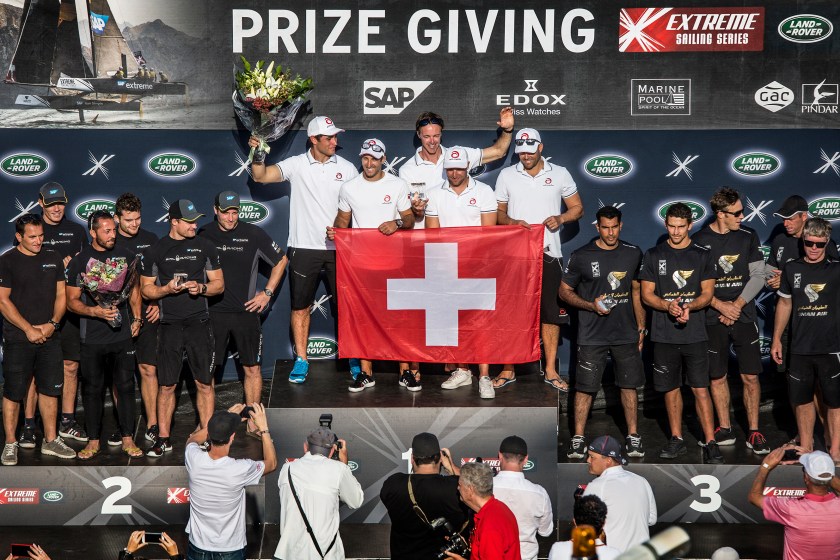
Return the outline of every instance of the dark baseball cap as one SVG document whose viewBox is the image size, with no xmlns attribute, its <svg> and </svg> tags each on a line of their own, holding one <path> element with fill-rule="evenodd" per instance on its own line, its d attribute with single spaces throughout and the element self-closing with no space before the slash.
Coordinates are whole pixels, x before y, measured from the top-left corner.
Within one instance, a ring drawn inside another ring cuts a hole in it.
<svg viewBox="0 0 840 560">
<path fill-rule="evenodd" d="M 190 201 L 186 199 L 178 199 L 170 205 L 168 215 L 170 219 L 180 219 L 187 222 L 194 222 L 204 215 L 204 214 L 198 212 L 194 204 Z"/>
<path fill-rule="evenodd" d="M 217 441 L 228 441 L 241 421 L 241 417 L 237 414 L 227 411 L 216 411 L 208 422 L 208 435 L 210 440 Z"/>
<path fill-rule="evenodd" d="M 527 445 L 524 439 L 516 435 L 512 435 L 505 438 L 500 445 L 499 452 L 502 453 L 516 454 L 525 456 L 528 454 Z"/>
<path fill-rule="evenodd" d="M 61 184 L 57 182 L 49 182 L 40 187 L 39 195 L 45 207 L 56 204 L 67 204 L 68 201 L 65 190 Z"/>
<path fill-rule="evenodd" d="M 624 457 L 621 444 L 613 437 L 606 435 L 597 438 L 589 445 L 588 449 L 591 451 L 611 458 L 623 465 L 627 465 L 627 459 Z"/>
<path fill-rule="evenodd" d="M 782 205 L 773 215 L 783 219 L 788 219 L 797 213 L 808 212 L 808 205 L 806 200 L 802 196 L 796 195 L 792 195 L 786 199 Z"/>
<path fill-rule="evenodd" d="M 222 191 L 216 195 L 214 203 L 215 207 L 222 211 L 240 207 L 240 197 L 236 192 L 230 191 Z"/>
<path fill-rule="evenodd" d="M 438 438 L 433 434 L 424 432 L 414 436 L 412 443 L 412 454 L 416 457 L 426 458 L 435 456 L 441 452 Z"/>
<path fill-rule="evenodd" d="M 334 432 L 327 428 L 322 426 L 311 432 L 307 437 L 307 442 L 310 448 L 314 447 L 327 452 L 338 440 L 338 439 Z"/>
</svg>

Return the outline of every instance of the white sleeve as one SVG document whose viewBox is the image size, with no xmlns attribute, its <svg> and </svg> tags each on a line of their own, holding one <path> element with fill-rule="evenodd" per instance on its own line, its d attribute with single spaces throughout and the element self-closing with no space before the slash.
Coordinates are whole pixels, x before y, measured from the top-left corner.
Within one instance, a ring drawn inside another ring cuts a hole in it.
<svg viewBox="0 0 840 560">
<path fill-rule="evenodd" d="M 293 178 L 297 169 L 297 156 L 293 156 L 281 161 L 276 163 L 276 165 L 280 171 L 284 180 L 289 181 Z"/>
<path fill-rule="evenodd" d="M 467 147 L 466 149 L 468 161 L 469 169 L 479 166 L 482 162 L 482 149 L 477 148 Z"/>
<path fill-rule="evenodd" d="M 243 480 L 244 486 L 249 486 L 258 484 L 265 472 L 265 463 L 262 461 L 254 461 L 250 459 L 238 459 L 237 461 L 243 461 L 246 467 L 243 471 Z"/>
<path fill-rule="evenodd" d="M 505 180 L 505 175 L 504 170 L 499 173 L 495 186 L 495 196 L 497 201 L 500 202 L 507 203 L 509 199 L 509 195 L 507 187 L 507 183 Z"/>
<path fill-rule="evenodd" d="M 339 483 L 339 497 L 346 505 L 352 509 L 356 509 L 361 506 L 364 500 L 364 492 L 359 482 L 353 475 L 349 467 L 345 467 L 342 471 L 341 479 Z"/>
<path fill-rule="evenodd" d="M 347 182 L 342 184 L 339 192 L 338 209 L 343 212 L 352 212 L 351 207 L 349 201 L 349 195 L 347 187 Z"/>
<path fill-rule="evenodd" d="M 544 505 L 543 503 L 542 517 L 540 519 L 540 524 L 538 528 L 538 533 L 542 536 L 546 537 L 551 535 L 554 529 L 553 518 L 553 512 L 551 502 L 547 493 L 544 489 L 542 493 Z"/>
<path fill-rule="evenodd" d="M 400 185 L 398 191 L 396 205 L 397 211 L 400 213 L 407 211 L 411 208 L 411 204 L 409 196 L 409 190 L 408 183 L 405 181 L 400 179 L 399 181 Z"/>
<path fill-rule="evenodd" d="M 428 216 L 438 217 L 439 210 L 438 207 L 438 193 L 443 192 L 438 189 L 427 193 L 429 199 L 425 211 L 425 215 Z"/>
<path fill-rule="evenodd" d="M 495 213 L 498 208 L 498 203 L 492 189 L 487 184 L 482 184 L 481 189 L 480 212 L 483 213 Z"/>
<path fill-rule="evenodd" d="M 567 198 L 577 193 L 577 188 L 575 183 L 573 179 L 567 170 L 564 167 L 563 170 L 561 179 L 562 189 L 562 197 Z"/>
<path fill-rule="evenodd" d="M 650 511 L 648 521 L 648 525 L 652 526 L 656 524 L 658 516 L 657 508 L 655 498 L 649 483 L 645 480 L 645 485 L 648 497 L 649 503 L 649 509 Z"/>
</svg>

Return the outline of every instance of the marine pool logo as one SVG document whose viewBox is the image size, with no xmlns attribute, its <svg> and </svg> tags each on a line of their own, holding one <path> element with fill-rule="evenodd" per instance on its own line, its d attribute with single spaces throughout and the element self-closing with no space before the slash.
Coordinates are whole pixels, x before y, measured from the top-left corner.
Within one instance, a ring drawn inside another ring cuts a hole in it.
<svg viewBox="0 0 840 560">
<path fill-rule="evenodd" d="M 598 179 L 611 180 L 620 178 L 627 175 L 632 171 L 633 167 L 632 161 L 624 156 L 612 154 L 601 154 L 588 159 L 584 164 L 584 169 L 587 174 Z"/>
<path fill-rule="evenodd" d="M 75 213 L 78 218 L 84 222 L 86 222 L 90 215 L 96 211 L 102 210 L 107 211 L 113 215 L 115 208 L 115 202 L 107 199 L 92 199 L 79 203 L 75 209 Z"/>
<path fill-rule="evenodd" d="M 781 167 L 781 160 L 777 157 L 771 154 L 762 152 L 749 152 L 737 156 L 732 162 L 732 169 L 737 173 L 741 175 L 755 177 L 768 176 L 778 171 Z"/>
<path fill-rule="evenodd" d="M 270 214 L 268 207 L 259 202 L 242 200 L 240 203 L 239 214 L 239 219 L 244 222 L 256 224 L 265 221 Z"/>
<path fill-rule="evenodd" d="M 338 352 L 338 346 L 336 341 L 330 338 L 324 337 L 310 337 L 307 346 L 307 355 L 309 359 L 327 359 L 334 358 Z"/>
<path fill-rule="evenodd" d="M 785 39 L 792 42 L 801 43 L 812 43 L 824 40 L 833 32 L 833 24 L 827 19 L 821 16 L 812 14 L 799 14 L 788 18 L 782 21 L 778 27 L 778 33 Z"/>
<path fill-rule="evenodd" d="M 50 165 L 48 160 L 42 156 L 32 153 L 20 153 L 18 154 L 13 154 L 0 161 L 0 171 L 12 177 L 26 178 L 38 176 L 44 173 L 48 170 Z"/>
<path fill-rule="evenodd" d="M 808 208 L 809 213 L 814 217 L 819 217 L 829 221 L 836 221 L 840 219 L 840 198 L 836 197 L 823 197 L 810 202 Z"/>
<path fill-rule="evenodd" d="M 178 153 L 164 153 L 153 156 L 148 162 L 148 169 L 153 173 L 159 176 L 168 178 L 175 177 L 183 177 L 189 175 L 194 172 L 197 166 L 194 159 L 186 155 Z"/>
<path fill-rule="evenodd" d="M 660 206 L 657 212 L 660 219 L 664 220 L 669 207 L 677 203 L 682 203 L 688 206 L 692 213 L 692 222 L 697 222 L 705 218 L 707 212 L 704 206 L 697 202 L 689 200 L 672 200 Z"/>
</svg>

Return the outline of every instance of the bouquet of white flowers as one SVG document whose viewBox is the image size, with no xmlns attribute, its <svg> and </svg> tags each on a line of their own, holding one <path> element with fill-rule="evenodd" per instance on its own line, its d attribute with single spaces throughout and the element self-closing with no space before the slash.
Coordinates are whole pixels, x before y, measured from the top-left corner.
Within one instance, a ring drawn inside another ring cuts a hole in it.
<svg viewBox="0 0 840 560">
<path fill-rule="evenodd" d="M 86 265 L 86 272 L 80 275 L 80 283 L 99 306 L 105 308 L 116 307 L 128 299 L 137 280 L 137 265 L 139 258 L 134 259 L 129 263 L 123 256 L 114 258 L 106 258 L 104 262 L 91 258 Z M 122 318 L 119 314 L 112 320 L 108 321 L 109 325 L 115 328 L 119 328 L 122 322 Z"/>
</svg>

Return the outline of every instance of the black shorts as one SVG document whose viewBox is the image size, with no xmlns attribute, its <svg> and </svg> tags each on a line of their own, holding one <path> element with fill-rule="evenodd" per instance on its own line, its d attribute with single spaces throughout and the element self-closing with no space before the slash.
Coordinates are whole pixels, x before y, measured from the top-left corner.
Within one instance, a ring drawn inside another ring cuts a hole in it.
<svg viewBox="0 0 840 560">
<path fill-rule="evenodd" d="M 326 287 L 328 294 L 333 296 L 330 300 L 330 304 L 334 317 L 336 310 L 335 306 L 336 282 L 336 252 L 332 250 L 324 250 L 289 248 L 288 252 L 289 258 L 289 270 L 288 274 L 291 297 L 291 310 L 308 309 L 313 303 L 322 271 L 324 272 Z"/>
<path fill-rule="evenodd" d="M 789 366 L 790 347 L 789 328 L 789 323 L 783 331 L 780 338 L 782 349 L 782 364 L 776 364 L 776 369 L 777 373 L 784 373 L 788 372 Z"/>
<path fill-rule="evenodd" d="M 683 383 L 683 371 L 685 375 L 686 383 L 691 388 L 708 388 L 710 384 L 708 345 L 706 341 L 687 344 L 674 344 L 658 342 L 654 343 L 654 357 L 653 378 L 655 391 L 667 392 L 680 387 Z"/>
<path fill-rule="evenodd" d="M 160 385 L 173 385 L 178 382 L 183 364 L 183 356 L 186 354 L 188 364 L 195 380 L 204 384 L 211 384 L 215 367 L 214 351 L 215 345 L 212 327 L 209 317 L 175 324 L 160 324 L 158 331 L 157 354 L 157 377 Z"/>
<path fill-rule="evenodd" d="M 64 379 L 63 359 L 60 339 L 54 336 L 42 344 L 34 344 L 27 341 L 3 341 L 3 352 L 4 396 L 13 401 L 23 401 L 26 396 L 30 382 L 34 375 L 37 392 L 44 395 L 57 397 L 62 394 Z"/>
<path fill-rule="evenodd" d="M 79 362 L 81 355 L 80 320 L 78 315 L 70 313 L 66 313 L 64 319 L 61 324 L 60 334 L 61 346 L 63 356 L 63 360 Z"/>
<path fill-rule="evenodd" d="M 540 310 L 540 322 L 547 324 L 561 325 L 570 323 L 569 316 L 565 308 L 561 304 L 558 293 L 559 287 L 562 280 L 563 266 L 562 259 L 553 257 L 544 253 L 543 256 L 543 265 Z"/>
<path fill-rule="evenodd" d="M 815 382 L 819 382 L 823 402 L 830 408 L 840 408 L 840 355 L 836 354 L 810 355 L 791 354 L 790 361 L 790 371 L 787 376 L 790 402 L 795 406 L 810 403 L 813 399 L 815 392 Z"/>
<path fill-rule="evenodd" d="M 597 393 L 600 388 L 603 374 L 606 366 L 608 352 L 612 357 L 613 367 L 615 374 L 616 386 L 620 388 L 637 388 L 643 386 L 645 381 L 644 370 L 637 343 L 619 345 L 577 345 L 577 364 L 575 390 L 590 393 Z"/>
<path fill-rule="evenodd" d="M 151 323 L 145 322 L 142 326 L 139 334 L 134 340 L 135 355 L 137 364 L 156 366 L 157 362 L 157 337 L 159 322 Z"/>
<path fill-rule="evenodd" d="M 706 325 L 709 353 L 709 374 L 711 379 L 719 379 L 724 377 L 728 374 L 729 352 L 730 342 L 731 340 L 737 360 L 740 374 L 747 374 L 758 375 L 763 369 L 761 358 L 758 326 L 754 323 L 737 322 L 730 326 L 719 323 Z"/>
<path fill-rule="evenodd" d="M 227 349 L 232 338 L 239 357 L 239 361 L 242 366 L 255 366 L 260 364 L 262 347 L 262 337 L 260 317 L 258 313 L 246 312 L 211 312 L 210 314 L 215 342 L 215 360 L 217 365 L 224 364 Z"/>
</svg>

